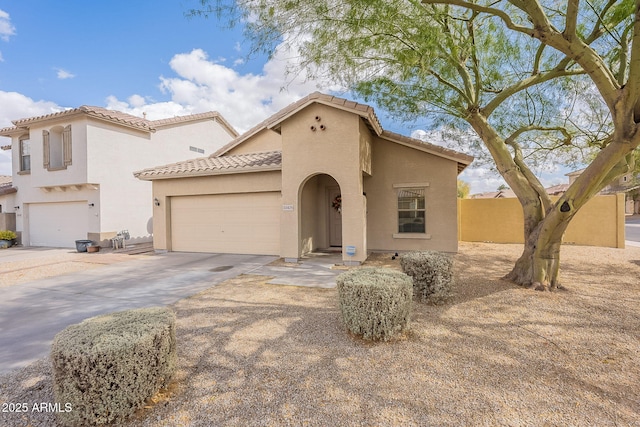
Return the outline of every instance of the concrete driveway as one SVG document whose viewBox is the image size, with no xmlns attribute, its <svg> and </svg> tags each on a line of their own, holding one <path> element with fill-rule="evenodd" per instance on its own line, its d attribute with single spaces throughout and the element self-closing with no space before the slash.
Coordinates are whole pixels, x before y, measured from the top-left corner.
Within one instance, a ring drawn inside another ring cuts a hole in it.
<svg viewBox="0 0 640 427">
<path fill-rule="evenodd" d="M 239 274 L 265 272 L 264 266 L 277 258 L 272 256 L 184 253 L 165 253 L 88 270 L 11 286 L 0 290 L 0 374 L 25 366 L 48 354 L 53 337 L 67 326 L 99 314 L 141 307 L 170 304 L 201 291 Z M 2 252 L 0 262 L 42 256 L 47 250 L 17 251 Z"/>
</svg>

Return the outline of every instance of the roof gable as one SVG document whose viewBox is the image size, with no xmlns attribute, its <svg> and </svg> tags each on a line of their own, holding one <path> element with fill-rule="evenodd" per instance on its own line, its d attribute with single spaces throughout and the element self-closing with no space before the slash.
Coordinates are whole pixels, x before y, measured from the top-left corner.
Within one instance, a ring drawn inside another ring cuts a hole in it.
<svg viewBox="0 0 640 427">
<path fill-rule="evenodd" d="M 300 111 L 312 104 L 316 103 L 325 105 L 353 113 L 358 115 L 364 119 L 367 125 L 376 135 L 380 135 L 383 130 L 375 113 L 373 108 L 367 105 L 330 95 L 314 92 L 279 111 L 230 142 L 211 155 L 212 156 L 221 156 L 248 140 L 261 131 L 267 129 L 273 130 L 279 132 L 282 123 Z"/>
</svg>

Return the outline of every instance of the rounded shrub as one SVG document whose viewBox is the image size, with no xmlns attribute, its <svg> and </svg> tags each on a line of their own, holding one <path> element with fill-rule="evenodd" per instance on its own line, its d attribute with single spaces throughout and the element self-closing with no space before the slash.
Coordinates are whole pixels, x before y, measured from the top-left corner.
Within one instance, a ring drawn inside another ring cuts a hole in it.
<svg viewBox="0 0 640 427">
<path fill-rule="evenodd" d="M 67 426 L 79 426 L 100 425 L 122 420 L 132 414 L 160 389 L 168 385 L 176 369 L 175 315 L 169 308 L 153 307 L 118 312 L 91 318 L 66 328 L 54 338 L 51 351 L 53 370 L 53 385 L 55 400 L 70 406 L 70 410 L 57 413 L 60 424 Z"/>
<path fill-rule="evenodd" d="M 439 303 L 443 302 L 450 297 L 453 274 L 453 259 L 447 254 L 435 251 L 420 251 L 418 252 L 408 252 L 400 256 L 400 264 L 403 271 L 405 273 L 413 279 L 413 291 L 414 295 L 418 300 Z"/>
<path fill-rule="evenodd" d="M 369 340 L 387 340 L 395 334 L 406 329 L 410 320 L 412 305 L 412 282 L 410 277 L 398 271 L 384 268 L 361 268 L 347 271 L 336 278 L 340 307 L 344 323 L 351 332 Z"/>
</svg>

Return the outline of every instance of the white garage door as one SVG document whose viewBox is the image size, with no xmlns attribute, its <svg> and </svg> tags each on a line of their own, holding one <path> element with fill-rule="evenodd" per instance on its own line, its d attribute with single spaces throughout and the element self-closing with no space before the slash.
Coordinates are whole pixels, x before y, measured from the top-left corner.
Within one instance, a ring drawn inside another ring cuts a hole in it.
<svg viewBox="0 0 640 427">
<path fill-rule="evenodd" d="M 281 198 L 280 193 L 270 192 L 266 193 L 209 195 L 171 197 L 171 231 L 173 251 L 251 254 L 278 255 L 280 251 L 280 210 Z"/>
<path fill-rule="evenodd" d="M 29 204 L 29 245 L 34 246 L 67 247 L 75 247 L 75 240 L 87 239 L 88 221 L 87 202 L 68 202 L 66 203 L 47 203 Z"/>
</svg>

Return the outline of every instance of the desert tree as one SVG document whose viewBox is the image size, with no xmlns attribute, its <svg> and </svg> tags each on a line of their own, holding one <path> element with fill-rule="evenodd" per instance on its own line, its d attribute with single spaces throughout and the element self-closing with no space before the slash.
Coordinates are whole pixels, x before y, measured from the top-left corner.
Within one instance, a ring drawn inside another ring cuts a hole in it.
<svg viewBox="0 0 640 427">
<path fill-rule="evenodd" d="M 396 118 L 409 121 L 426 116 L 434 128 L 472 128 L 493 160 L 495 167 L 520 200 L 524 215 L 524 251 L 507 277 L 520 285 L 542 290 L 558 288 L 561 241 L 566 228 L 579 209 L 616 177 L 634 168 L 634 152 L 640 144 L 640 0 L 235 0 L 201 0 L 191 15 L 213 15 L 230 24 L 242 23 L 255 51 L 272 52 L 275 46 L 290 46 L 295 54 L 292 72 L 304 70 L 310 78 L 328 78 L 381 107 Z M 556 202 L 548 196 L 536 172 L 539 165 L 551 161 L 587 161 L 588 165 L 581 175 Z"/>
</svg>

